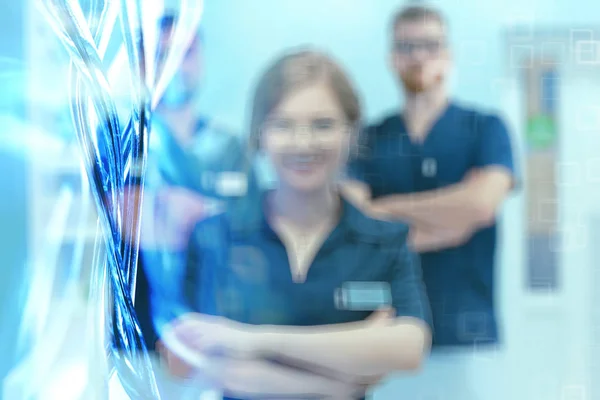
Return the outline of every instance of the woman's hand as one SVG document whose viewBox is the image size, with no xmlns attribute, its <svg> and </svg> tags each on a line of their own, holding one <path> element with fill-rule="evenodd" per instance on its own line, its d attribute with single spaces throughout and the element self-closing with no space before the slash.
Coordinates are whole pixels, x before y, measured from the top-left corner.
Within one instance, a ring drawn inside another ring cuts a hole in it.
<svg viewBox="0 0 600 400">
<path fill-rule="evenodd" d="M 196 313 L 190 313 L 176 320 L 172 326 L 174 337 L 191 350 L 210 356 L 225 356 L 236 359 L 250 359 L 260 357 L 260 350 L 258 345 L 259 333 L 253 326 L 236 322 L 225 318 Z"/>
<path fill-rule="evenodd" d="M 192 365 L 185 361 L 166 346 L 161 340 L 156 343 L 156 349 L 160 356 L 161 362 L 165 364 L 167 369 L 173 376 L 184 379 L 188 379 L 192 377 L 194 372 L 194 368 Z"/>
<path fill-rule="evenodd" d="M 258 348 L 255 341 L 257 334 L 250 325 L 238 323 L 225 318 L 196 313 L 189 313 L 170 323 L 164 330 L 161 341 L 157 343 L 158 352 L 172 374 L 181 378 L 192 378 L 196 370 L 204 370 L 211 367 L 208 363 L 214 363 L 215 359 L 226 357 L 231 359 L 246 360 L 258 358 Z"/>
</svg>

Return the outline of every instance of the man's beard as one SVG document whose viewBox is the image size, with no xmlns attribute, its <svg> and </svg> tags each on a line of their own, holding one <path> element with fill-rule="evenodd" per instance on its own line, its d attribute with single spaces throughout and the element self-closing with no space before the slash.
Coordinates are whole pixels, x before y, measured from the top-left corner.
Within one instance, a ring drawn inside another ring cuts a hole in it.
<svg viewBox="0 0 600 400">
<path fill-rule="evenodd" d="M 434 79 L 428 82 L 422 78 L 422 72 L 419 70 L 410 70 L 406 73 L 400 74 L 400 78 L 406 91 L 413 94 L 417 94 L 425 92 L 431 89 L 440 85 L 443 79 L 442 74 L 437 74 Z"/>
</svg>

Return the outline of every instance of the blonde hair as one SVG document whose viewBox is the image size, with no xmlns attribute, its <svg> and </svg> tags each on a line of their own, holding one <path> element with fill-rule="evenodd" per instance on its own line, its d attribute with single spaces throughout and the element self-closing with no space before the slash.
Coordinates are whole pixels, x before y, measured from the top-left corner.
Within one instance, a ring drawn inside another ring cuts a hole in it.
<svg viewBox="0 0 600 400">
<path fill-rule="evenodd" d="M 305 49 L 287 54 L 274 62 L 261 77 L 254 93 L 250 126 L 250 148 L 256 150 L 259 146 L 260 137 L 263 124 L 268 116 L 284 97 L 298 88 L 306 86 L 315 82 L 324 81 L 328 83 L 337 98 L 348 121 L 354 126 L 358 125 L 361 119 L 361 105 L 356 92 L 348 77 L 339 64 L 326 54 L 315 50 Z"/>
</svg>

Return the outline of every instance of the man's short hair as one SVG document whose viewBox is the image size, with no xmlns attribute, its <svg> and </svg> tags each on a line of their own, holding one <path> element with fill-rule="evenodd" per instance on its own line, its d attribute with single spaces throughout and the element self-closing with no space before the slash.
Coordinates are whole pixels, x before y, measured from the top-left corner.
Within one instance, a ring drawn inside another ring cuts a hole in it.
<svg viewBox="0 0 600 400">
<path fill-rule="evenodd" d="M 443 28 L 447 28 L 447 21 L 440 11 L 432 7 L 424 5 L 412 5 L 403 7 L 394 14 L 392 26 L 394 32 L 400 24 L 406 22 L 422 22 L 435 21 L 440 23 Z"/>
</svg>

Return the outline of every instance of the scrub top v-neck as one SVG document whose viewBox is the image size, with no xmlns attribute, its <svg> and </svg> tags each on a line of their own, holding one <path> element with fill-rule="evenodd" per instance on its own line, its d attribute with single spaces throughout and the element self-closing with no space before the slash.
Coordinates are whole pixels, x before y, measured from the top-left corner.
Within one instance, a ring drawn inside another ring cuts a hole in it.
<svg viewBox="0 0 600 400">
<path fill-rule="evenodd" d="M 514 175 L 515 171 L 510 137 L 504 123 L 497 116 L 472 110 L 451 102 L 433 125 L 422 143 L 418 144 L 411 140 L 402 118 L 396 113 L 369 127 L 364 131 L 361 153 L 349 166 L 349 177 L 365 182 L 370 188 L 374 199 L 390 195 L 430 191 L 460 183 L 472 169 L 490 167 L 501 167 Z M 494 224 L 474 233 L 470 240 L 462 246 L 420 254 L 424 279 L 432 308 L 434 322 L 433 341 L 434 348 L 440 346 L 469 346 L 496 343 L 499 339 L 494 300 L 495 253 L 498 227 Z"/>
<path fill-rule="evenodd" d="M 365 167 L 360 159 L 351 165 L 351 175 L 370 184 L 373 199 L 395 193 L 408 193 L 428 191 L 460 181 L 462 172 L 468 167 L 469 159 L 459 159 L 452 155 L 464 151 L 469 147 L 474 145 L 473 138 L 458 132 L 448 132 L 448 126 L 453 126 L 460 117 L 456 106 L 450 103 L 433 123 L 421 142 L 414 141 L 409 134 L 403 119 L 399 114 L 387 119 L 379 126 L 370 128 L 366 132 L 367 143 L 365 147 L 369 161 L 377 160 Z"/>
</svg>

